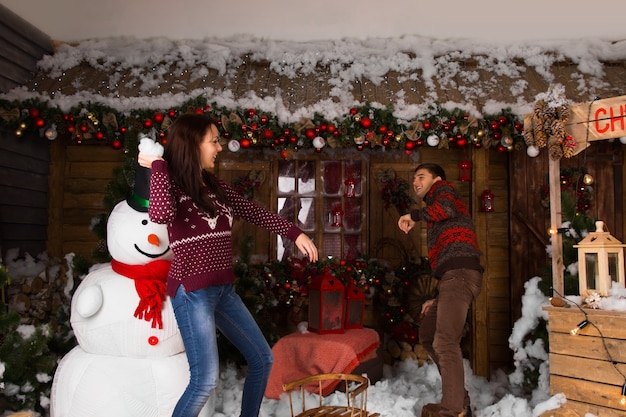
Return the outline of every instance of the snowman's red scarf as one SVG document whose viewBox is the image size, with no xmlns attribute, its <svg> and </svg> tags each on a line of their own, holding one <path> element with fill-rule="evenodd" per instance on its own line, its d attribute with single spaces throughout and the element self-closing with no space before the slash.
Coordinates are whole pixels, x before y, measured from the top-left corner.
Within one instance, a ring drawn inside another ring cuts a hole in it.
<svg viewBox="0 0 626 417">
<path fill-rule="evenodd" d="M 135 287 L 140 299 L 139 303 L 135 311 L 134 316 L 147 321 L 152 321 L 152 328 L 163 328 L 161 312 L 166 295 L 166 281 L 171 262 L 166 260 L 158 260 L 152 261 L 146 264 L 134 265 L 129 265 L 112 259 L 111 266 L 114 271 L 135 281 Z"/>
</svg>

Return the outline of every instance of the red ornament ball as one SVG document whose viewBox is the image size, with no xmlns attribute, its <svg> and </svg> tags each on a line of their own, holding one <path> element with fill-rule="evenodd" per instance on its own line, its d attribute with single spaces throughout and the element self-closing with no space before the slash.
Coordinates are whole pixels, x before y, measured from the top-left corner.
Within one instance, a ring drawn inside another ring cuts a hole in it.
<svg viewBox="0 0 626 417">
<path fill-rule="evenodd" d="M 164 119 L 164 115 L 162 113 L 158 112 L 154 114 L 153 119 L 154 121 L 158 123 L 162 123 Z"/>
<path fill-rule="evenodd" d="M 362 127 L 368 129 L 371 127 L 372 123 L 371 119 L 367 118 L 368 117 L 363 117 L 362 119 L 361 117 L 360 123 Z"/>
<path fill-rule="evenodd" d="M 113 140 L 111 144 L 112 148 L 117 150 L 121 149 L 123 147 L 123 143 L 119 140 Z"/>
<path fill-rule="evenodd" d="M 273 134 L 272 130 L 268 129 L 267 129 L 263 131 L 263 137 L 267 140 L 271 140 L 273 138 Z"/>
</svg>

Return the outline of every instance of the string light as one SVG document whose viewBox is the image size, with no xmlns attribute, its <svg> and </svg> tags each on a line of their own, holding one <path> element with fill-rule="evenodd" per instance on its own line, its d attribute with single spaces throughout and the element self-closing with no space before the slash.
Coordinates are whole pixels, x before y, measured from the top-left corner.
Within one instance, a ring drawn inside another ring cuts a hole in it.
<svg viewBox="0 0 626 417">
<path fill-rule="evenodd" d="M 576 335 L 577 335 L 579 331 L 585 327 L 586 327 L 589 322 L 585 319 L 586 320 L 581 321 L 575 328 L 570 331 L 571 334 L 575 336 Z"/>
</svg>

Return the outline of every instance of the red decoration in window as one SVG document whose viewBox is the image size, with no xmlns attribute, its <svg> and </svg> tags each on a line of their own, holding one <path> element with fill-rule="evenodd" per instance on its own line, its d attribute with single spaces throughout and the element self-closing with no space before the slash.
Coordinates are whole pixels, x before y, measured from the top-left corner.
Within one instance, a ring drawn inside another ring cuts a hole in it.
<svg viewBox="0 0 626 417">
<path fill-rule="evenodd" d="M 336 206 L 332 211 L 332 219 L 333 221 L 331 226 L 334 227 L 343 227 L 343 217 L 344 213 L 340 206 Z"/>
<path fill-rule="evenodd" d="M 344 183 L 345 187 L 344 192 L 344 197 L 350 198 L 355 197 L 356 185 L 356 180 L 352 177 L 351 176 L 346 179 Z"/>
</svg>

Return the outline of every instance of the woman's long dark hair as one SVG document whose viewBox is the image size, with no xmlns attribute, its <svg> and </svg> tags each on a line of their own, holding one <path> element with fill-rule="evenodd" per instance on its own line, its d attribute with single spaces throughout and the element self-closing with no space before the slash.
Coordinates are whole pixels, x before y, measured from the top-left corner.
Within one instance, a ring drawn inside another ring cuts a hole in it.
<svg viewBox="0 0 626 417">
<path fill-rule="evenodd" d="M 216 207 L 206 190 L 215 194 L 220 202 L 228 204 L 229 200 L 224 189 L 220 185 L 218 179 L 215 175 L 202 169 L 200 159 L 200 145 L 209 130 L 213 126 L 217 126 L 216 122 L 207 116 L 200 114 L 184 114 L 179 116 L 169 128 L 163 158 L 167 161 L 170 177 L 194 202 L 199 207 L 211 216 L 216 216 Z"/>
</svg>

